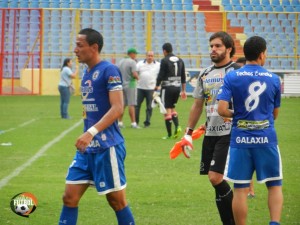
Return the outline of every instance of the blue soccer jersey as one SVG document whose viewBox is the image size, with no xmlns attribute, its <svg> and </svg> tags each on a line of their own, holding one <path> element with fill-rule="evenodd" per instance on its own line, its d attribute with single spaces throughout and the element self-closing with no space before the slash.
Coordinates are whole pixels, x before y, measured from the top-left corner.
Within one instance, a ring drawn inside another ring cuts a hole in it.
<svg viewBox="0 0 300 225">
<path fill-rule="evenodd" d="M 101 61 L 89 71 L 85 71 L 82 79 L 81 86 L 81 90 L 83 109 L 84 129 L 84 133 L 91 127 L 95 124 L 107 113 L 111 106 L 109 100 L 109 92 L 112 91 L 122 90 L 122 81 L 121 74 L 118 68 L 114 65 L 110 63 L 105 61 Z M 110 147 L 125 142 L 116 121 L 104 130 L 99 132 L 93 139 L 89 145 L 86 150 L 87 153 L 92 153 L 99 152 Z"/>
<path fill-rule="evenodd" d="M 221 88 L 217 97 L 218 100 L 223 100 L 229 102 L 233 101 L 234 115 L 233 120 L 230 146 L 237 148 L 244 148 L 277 146 L 277 138 L 274 126 L 274 121 L 273 114 L 274 108 L 280 107 L 281 94 L 280 89 L 280 80 L 278 76 L 257 65 L 246 65 L 240 69 L 229 72 L 224 79 L 224 84 Z"/>
</svg>

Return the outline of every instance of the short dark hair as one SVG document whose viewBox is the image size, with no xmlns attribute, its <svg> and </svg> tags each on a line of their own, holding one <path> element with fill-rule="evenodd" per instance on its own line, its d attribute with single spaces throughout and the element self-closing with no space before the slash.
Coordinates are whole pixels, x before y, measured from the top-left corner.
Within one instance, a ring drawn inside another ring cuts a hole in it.
<svg viewBox="0 0 300 225">
<path fill-rule="evenodd" d="M 246 64 L 246 58 L 244 57 L 239 57 L 236 61 L 236 63 L 241 63 Z"/>
<path fill-rule="evenodd" d="M 97 31 L 91 28 L 85 28 L 81 30 L 80 30 L 79 34 L 86 35 L 86 41 L 87 41 L 89 45 L 97 44 L 98 46 L 98 52 L 100 53 L 102 49 L 103 45 L 103 36 Z"/>
<path fill-rule="evenodd" d="M 232 49 L 230 53 L 230 59 L 234 55 L 236 50 L 235 48 L 235 44 L 233 38 L 227 33 L 223 31 L 218 31 L 220 32 L 217 32 L 211 35 L 210 39 L 208 40 L 210 41 L 214 40 L 212 39 L 220 38 L 227 49 L 229 48 L 233 48 Z"/>
<path fill-rule="evenodd" d="M 162 49 L 166 51 L 168 53 L 172 53 L 173 51 L 172 44 L 170 43 L 165 43 L 164 45 L 163 43 Z"/>
<path fill-rule="evenodd" d="M 259 55 L 267 49 L 267 44 L 265 39 L 259 36 L 253 36 L 249 38 L 248 38 L 245 43 L 243 49 L 245 57 L 247 60 L 248 61 L 258 60 Z"/>
</svg>

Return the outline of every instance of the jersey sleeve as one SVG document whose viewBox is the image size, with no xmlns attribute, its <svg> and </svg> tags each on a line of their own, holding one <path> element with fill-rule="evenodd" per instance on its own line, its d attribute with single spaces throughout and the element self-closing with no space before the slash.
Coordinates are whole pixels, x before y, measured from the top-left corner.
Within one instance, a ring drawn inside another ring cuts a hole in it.
<svg viewBox="0 0 300 225">
<path fill-rule="evenodd" d="M 223 101 L 231 102 L 232 94 L 232 92 L 230 86 L 230 74 L 227 74 L 224 79 L 224 83 L 220 88 L 217 96 L 217 100 L 225 100 Z"/>
<path fill-rule="evenodd" d="M 112 65 L 108 67 L 107 68 L 105 71 L 105 75 L 107 82 L 107 90 L 109 91 L 122 90 L 122 78 L 121 73 L 117 67 L 113 65 Z"/>
<path fill-rule="evenodd" d="M 276 81 L 276 92 L 275 97 L 274 108 L 279 108 L 281 103 L 281 83 L 279 77 L 275 77 L 277 78 Z M 276 74 L 275 76 L 277 76 Z"/>
</svg>

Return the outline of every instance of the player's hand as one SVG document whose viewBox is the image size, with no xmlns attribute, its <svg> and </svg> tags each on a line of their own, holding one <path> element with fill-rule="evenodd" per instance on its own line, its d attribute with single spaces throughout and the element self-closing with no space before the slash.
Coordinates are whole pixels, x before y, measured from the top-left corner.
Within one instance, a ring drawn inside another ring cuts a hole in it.
<svg viewBox="0 0 300 225">
<path fill-rule="evenodd" d="M 153 92 L 153 99 L 157 98 L 155 97 L 160 97 L 160 91 L 157 90 Z"/>
<path fill-rule="evenodd" d="M 190 151 L 192 151 L 193 150 L 192 137 L 193 136 L 189 135 L 186 134 L 181 140 L 181 146 L 183 153 L 184 154 L 186 158 L 190 158 Z"/>
<path fill-rule="evenodd" d="M 90 142 L 92 141 L 93 137 L 89 132 L 86 132 L 84 133 L 80 136 L 79 137 L 76 141 L 75 146 L 79 152 L 84 153 Z"/>
<path fill-rule="evenodd" d="M 180 93 L 182 99 L 185 100 L 187 99 L 187 95 L 185 91 L 184 91 Z"/>
</svg>

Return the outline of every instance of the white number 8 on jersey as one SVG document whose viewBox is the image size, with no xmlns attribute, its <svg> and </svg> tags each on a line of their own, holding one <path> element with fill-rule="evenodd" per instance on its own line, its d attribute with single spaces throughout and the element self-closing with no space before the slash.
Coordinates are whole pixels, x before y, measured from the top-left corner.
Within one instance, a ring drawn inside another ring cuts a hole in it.
<svg viewBox="0 0 300 225">
<path fill-rule="evenodd" d="M 250 112 L 257 108 L 258 105 L 260 100 L 259 97 L 266 89 L 267 86 L 266 83 L 261 84 L 259 81 L 255 81 L 257 82 L 253 82 L 249 87 L 248 91 L 250 94 L 246 100 L 245 103 L 246 110 Z"/>
</svg>

